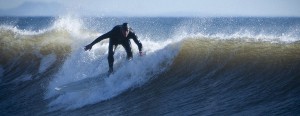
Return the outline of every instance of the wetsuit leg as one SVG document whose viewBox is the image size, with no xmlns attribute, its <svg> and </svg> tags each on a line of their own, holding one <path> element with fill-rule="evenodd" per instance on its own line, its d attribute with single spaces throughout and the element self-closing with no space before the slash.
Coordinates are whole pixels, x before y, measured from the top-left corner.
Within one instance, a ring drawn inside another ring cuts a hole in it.
<svg viewBox="0 0 300 116">
<path fill-rule="evenodd" d="M 128 60 L 132 58 L 133 56 L 132 52 L 131 45 L 130 41 L 125 41 L 127 42 L 122 43 L 122 45 L 124 48 L 127 54 L 127 58 Z"/>
<path fill-rule="evenodd" d="M 109 44 L 109 48 L 107 49 L 109 49 L 108 56 L 109 72 L 112 72 L 113 70 L 113 68 L 114 56 L 113 57 L 116 48 L 117 46 L 118 45 Z"/>
</svg>

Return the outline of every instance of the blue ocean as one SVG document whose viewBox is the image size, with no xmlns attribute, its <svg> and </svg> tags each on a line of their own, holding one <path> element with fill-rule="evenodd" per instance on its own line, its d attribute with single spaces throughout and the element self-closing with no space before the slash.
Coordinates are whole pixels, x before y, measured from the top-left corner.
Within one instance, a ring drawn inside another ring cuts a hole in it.
<svg viewBox="0 0 300 116">
<path fill-rule="evenodd" d="M 300 18 L 288 17 L 158 17 L 94 17 L 61 16 L 57 17 L 0 17 L 0 116 L 32 116 L 65 115 L 80 116 L 95 115 L 102 116 L 107 115 L 111 116 L 120 115 L 166 115 L 170 116 L 183 115 L 270 115 L 291 116 L 300 114 Z M 143 44 L 143 52 L 147 55 L 139 56 L 136 44 L 132 42 L 134 57 L 129 63 L 126 59 L 126 52 L 122 46 L 118 47 L 114 56 L 115 60 L 114 64 L 116 68 L 114 73 L 108 77 L 100 75 L 108 72 L 108 39 L 95 44 L 91 51 L 84 51 L 84 46 L 90 43 L 99 36 L 109 31 L 115 26 L 125 22 L 129 24 Z M 54 89 L 71 83 L 89 85 L 83 90 L 62 92 Z M 82 81 L 90 78 L 99 79 L 99 81 L 93 81 L 89 83 Z"/>
</svg>

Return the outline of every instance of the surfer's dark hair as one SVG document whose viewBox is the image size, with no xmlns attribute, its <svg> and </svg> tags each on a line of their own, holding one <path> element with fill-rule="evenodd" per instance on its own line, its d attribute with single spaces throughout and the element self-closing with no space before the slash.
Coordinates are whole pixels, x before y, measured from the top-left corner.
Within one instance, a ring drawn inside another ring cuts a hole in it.
<svg viewBox="0 0 300 116">
<path fill-rule="evenodd" d="M 129 29 L 130 28 L 128 24 L 129 23 L 123 23 L 122 25 L 122 29 L 125 30 Z"/>
</svg>

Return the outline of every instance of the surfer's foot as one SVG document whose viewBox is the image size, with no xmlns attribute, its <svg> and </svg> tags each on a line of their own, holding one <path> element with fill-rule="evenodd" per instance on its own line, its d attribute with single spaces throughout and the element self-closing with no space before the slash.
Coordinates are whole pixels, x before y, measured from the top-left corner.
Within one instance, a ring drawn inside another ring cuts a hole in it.
<svg viewBox="0 0 300 116">
<path fill-rule="evenodd" d="M 110 67 L 108 72 L 109 74 L 113 73 L 113 69 L 114 68 Z"/>
<path fill-rule="evenodd" d="M 130 61 L 132 60 L 132 57 L 127 57 L 127 60 Z"/>
</svg>

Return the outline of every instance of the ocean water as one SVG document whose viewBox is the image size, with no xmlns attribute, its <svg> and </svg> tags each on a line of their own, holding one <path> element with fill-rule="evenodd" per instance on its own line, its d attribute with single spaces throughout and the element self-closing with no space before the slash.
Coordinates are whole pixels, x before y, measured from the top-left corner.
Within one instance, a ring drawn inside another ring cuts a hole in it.
<svg viewBox="0 0 300 116">
<path fill-rule="evenodd" d="M 275 18 L 253 17 L 190 18 L 143 17 L 136 18 L 91 17 L 63 16 L 59 17 L 0 17 L 0 116 L 19 115 L 73 115 L 77 116 L 90 115 L 217 115 L 300 115 L 300 18 L 279 17 Z M 108 39 L 97 43 L 92 50 L 87 52 L 83 50 L 84 46 L 90 43 L 96 38 L 110 30 L 115 26 L 127 21 L 136 33 L 143 44 L 146 55 L 138 57 L 138 50 L 136 44 L 132 43 L 134 58 L 131 62 L 126 62 L 126 53 L 122 47 L 118 47 L 115 54 L 115 73 L 108 77 L 100 75 L 108 71 L 107 55 Z M 103 80 L 81 91 L 58 92 L 55 88 L 66 84 L 77 83 L 90 78 L 98 78 Z"/>
</svg>

